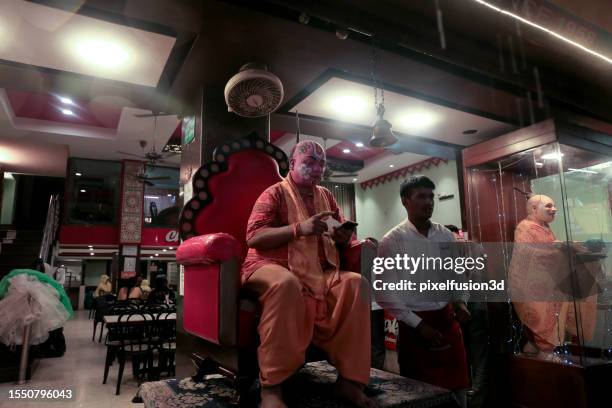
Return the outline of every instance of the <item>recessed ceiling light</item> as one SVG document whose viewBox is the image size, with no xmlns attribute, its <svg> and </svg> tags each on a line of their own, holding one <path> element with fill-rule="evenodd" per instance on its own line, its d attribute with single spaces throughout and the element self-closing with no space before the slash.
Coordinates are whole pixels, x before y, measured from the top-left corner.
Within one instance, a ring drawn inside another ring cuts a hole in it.
<svg viewBox="0 0 612 408">
<path fill-rule="evenodd" d="M 548 153 L 541 156 L 542 159 L 547 160 L 560 160 L 563 155 L 564 157 L 564 154 L 563 153 L 551 152 L 553 153 Z"/>
<path fill-rule="evenodd" d="M 364 144 L 362 142 L 358 142 L 354 145 L 357 147 L 364 147 Z"/>
<path fill-rule="evenodd" d="M 343 153 L 345 153 L 346 154 L 351 152 L 350 149 L 346 149 L 348 148 L 344 149 L 343 148 Z"/>
<path fill-rule="evenodd" d="M 353 182 L 357 181 L 358 179 L 357 178 L 353 178 Z"/>
<path fill-rule="evenodd" d="M 390 168 L 394 168 L 394 165 L 392 164 L 389 165 Z"/>
<path fill-rule="evenodd" d="M 77 172 L 76 171 L 75 176 L 79 177 L 83 175 L 81 174 L 83 173 Z"/>
<path fill-rule="evenodd" d="M 167 252 L 167 249 L 163 248 L 165 249 L 162 249 L 163 252 Z"/>
<path fill-rule="evenodd" d="M 92 256 L 96 254 L 93 252 L 90 253 L 91 257 Z"/>
<path fill-rule="evenodd" d="M 156 257 L 159 256 L 159 253 L 156 253 L 155 255 Z"/>
<path fill-rule="evenodd" d="M 172 194 L 167 194 L 168 197 L 172 197 Z"/>
<path fill-rule="evenodd" d="M 478 130 L 474 129 L 467 129 L 462 132 L 462 134 L 467 135 L 474 134 L 478 132 Z"/>
<path fill-rule="evenodd" d="M 425 128 L 430 126 L 434 123 L 436 119 L 434 115 L 430 113 L 422 111 L 417 111 L 415 112 L 409 112 L 403 115 L 399 118 L 398 122 L 401 126 L 412 129 L 420 129 Z"/>
<path fill-rule="evenodd" d="M 341 95 L 343 96 L 338 96 L 330 100 L 329 105 L 332 111 L 338 115 L 343 119 L 348 119 L 360 116 L 365 112 L 367 106 L 367 102 L 363 97 L 355 95 Z"/>
<path fill-rule="evenodd" d="M 152 259 L 154 257 L 152 256 L 148 257 Z"/>
<path fill-rule="evenodd" d="M 85 193 L 87 191 L 85 189 L 81 189 L 80 191 L 81 193 Z"/>
<path fill-rule="evenodd" d="M 130 56 L 129 52 L 117 42 L 99 38 L 83 38 L 78 40 L 74 46 L 74 50 L 77 56 L 86 64 L 109 69 L 114 69 L 119 68 L 127 62 Z"/>
<path fill-rule="evenodd" d="M 59 97 L 59 99 L 62 103 L 70 105 L 74 105 L 73 100 L 67 97 Z"/>
<path fill-rule="evenodd" d="M 87 247 L 91 249 L 94 247 L 91 245 L 90 245 Z"/>
<path fill-rule="evenodd" d="M 74 113 L 72 110 L 68 109 L 61 109 L 61 112 L 65 115 L 71 116 L 75 114 Z"/>
<path fill-rule="evenodd" d="M 169 247 L 170 250 L 173 250 L 175 248 L 173 247 Z"/>
</svg>

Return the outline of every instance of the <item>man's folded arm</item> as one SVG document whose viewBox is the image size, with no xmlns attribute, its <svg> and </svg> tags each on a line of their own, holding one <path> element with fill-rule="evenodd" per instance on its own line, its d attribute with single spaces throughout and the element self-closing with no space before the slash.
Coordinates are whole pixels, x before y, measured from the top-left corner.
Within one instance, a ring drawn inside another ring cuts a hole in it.
<svg viewBox="0 0 612 408">
<path fill-rule="evenodd" d="M 376 291 L 376 299 L 378 304 L 389 313 L 395 317 L 398 321 L 402 321 L 411 327 L 416 328 L 422 319 L 405 305 L 395 291 L 386 290 L 385 292 Z M 377 256 L 382 258 L 393 257 L 399 252 L 390 239 L 383 238 L 379 244 Z M 395 268 L 385 270 L 382 274 L 378 275 L 382 281 L 391 283 L 399 281 L 397 271 Z"/>
</svg>

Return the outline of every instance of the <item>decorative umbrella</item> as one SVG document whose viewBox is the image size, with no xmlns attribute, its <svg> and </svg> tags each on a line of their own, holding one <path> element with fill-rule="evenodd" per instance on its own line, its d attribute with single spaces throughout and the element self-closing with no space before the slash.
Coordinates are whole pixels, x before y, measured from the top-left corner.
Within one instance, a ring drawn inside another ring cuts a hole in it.
<svg viewBox="0 0 612 408">
<path fill-rule="evenodd" d="M 43 273 L 28 269 L 17 269 L 12 271 L 0 281 L 0 341 L 8 346 L 21 345 L 24 341 L 24 329 L 29 325 L 30 329 L 28 345 L 40 344 L 47 340 L 50 331 L 63 327 L 66 321 L 73 316 L 73 311 L 69 300 L 62 286 L 52 278 Z"/>
</svg>

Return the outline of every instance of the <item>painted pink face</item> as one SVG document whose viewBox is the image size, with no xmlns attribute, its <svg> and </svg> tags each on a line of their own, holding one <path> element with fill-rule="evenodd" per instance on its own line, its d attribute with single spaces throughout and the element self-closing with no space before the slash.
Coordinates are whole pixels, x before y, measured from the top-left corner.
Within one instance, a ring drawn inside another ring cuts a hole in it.
<svg viewBox="0 0 612 408">
<path fill-rule="evenodd" d="M 291 176 L 293 180 L 297 185 L 306 186 L 313 186 L 319 184 L 324 173 L 326 160 L 325 153 L 321 145 L 312 141 L 304 141 L 297 144 L 291 160 Z"/>
</svg>

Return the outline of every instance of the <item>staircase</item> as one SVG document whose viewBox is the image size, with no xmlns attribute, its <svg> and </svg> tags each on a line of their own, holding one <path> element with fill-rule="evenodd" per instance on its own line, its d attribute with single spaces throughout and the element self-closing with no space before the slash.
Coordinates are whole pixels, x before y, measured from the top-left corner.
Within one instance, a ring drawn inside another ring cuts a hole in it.
<svg viewBox="0 0 612 408">
<path fill-rule="evenodd" d="M 4 229 L 0 231 L 0 279 L 14 269 L 32 268 L 39 254 L 43 234 L 42 230 L 18 230 Z"/>
</svg>

